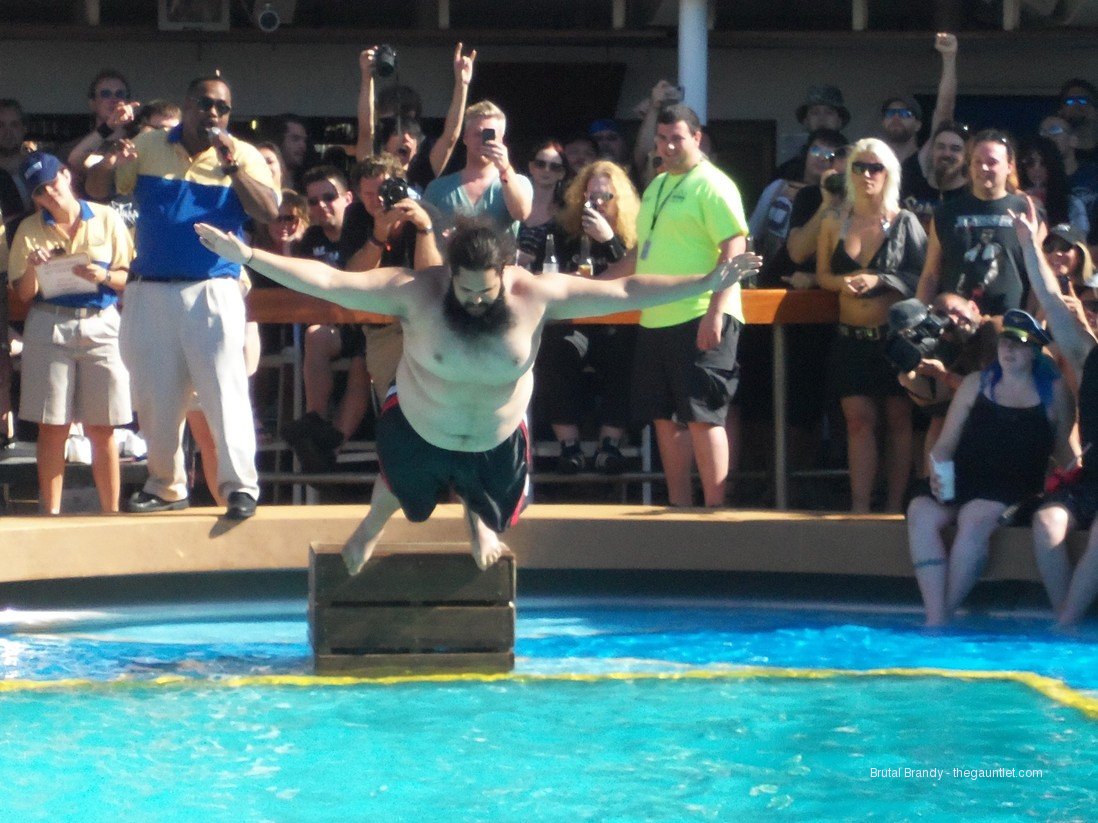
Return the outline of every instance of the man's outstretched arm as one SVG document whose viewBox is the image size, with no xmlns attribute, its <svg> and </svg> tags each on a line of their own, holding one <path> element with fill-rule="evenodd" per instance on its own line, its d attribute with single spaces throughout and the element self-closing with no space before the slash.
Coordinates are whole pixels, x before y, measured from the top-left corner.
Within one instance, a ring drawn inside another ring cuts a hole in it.
<svg viewBox="0 0 1098 823">
<path fill-rule="evenodd" d="M 758 271 L 763 259 L 756 254 L 740 254 L 727 263 L 720 263 L 708 274 L 692 276 L 672 276 L 656 274 L 633 275 L 611 280 L 593 279 L 564 274 L 554 275 L 540 274 L 533 282 L 538 288 L 543 289 L 547 301 L 546 316 L 553 319 L 568 319 L 603 315 L 617 312 L 648 308 L 711 291 L 718 292 L 734 285 L 743 277 Z"/>
<path fill-rule="evenodd" d="M 237 238 L 207 224 L 199 223 L 194 226 L 204 247 L 231 262 L 244 265 L 291 289 L 352 309 L 405 317 L 407 310 L 401 287 L 413 282 L 411 273 L 401 268 L 381 268 L 366 272 L 344 272 L 315 260 L 286 257 L 250 247 Z"/>
</svg>

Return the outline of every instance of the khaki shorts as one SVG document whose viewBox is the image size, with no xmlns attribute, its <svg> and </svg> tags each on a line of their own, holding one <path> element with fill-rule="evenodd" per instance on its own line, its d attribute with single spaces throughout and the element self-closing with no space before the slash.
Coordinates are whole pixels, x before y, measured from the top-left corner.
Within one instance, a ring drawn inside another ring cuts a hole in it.
<svg viewBox="0 0 1098 823">
<path fill-rule="evenodd" d="M 22 364 L 22 386 L 19 415 L 22 420 L 49 425 L 65 425 L 77 421 L 96 426 L 121 426 L 132 422 L 132 415 L 128 373 L 121 360 L 118 342 L 120 314 L 113 306 L 85 319 L 50 313 L 47 307 L 32 306 L 25 324 Z"/>
</svg>

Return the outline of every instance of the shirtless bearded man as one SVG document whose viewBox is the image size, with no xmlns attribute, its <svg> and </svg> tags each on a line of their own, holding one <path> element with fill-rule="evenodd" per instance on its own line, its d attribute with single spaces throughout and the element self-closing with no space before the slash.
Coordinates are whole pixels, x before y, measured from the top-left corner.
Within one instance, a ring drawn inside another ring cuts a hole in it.
<svg viewBox="0 0 1098 823">
<path fill-rule="evenodd" d="M 362 273 L 341 272 L 317 261 L 289 258 L 252 248 L 204 223 L 195 226 L 204 245 L 227 260 L 242 264 L 293 289 L 354 309 L 393 315 L 404 329 L 404 353 L 378 423 L 378 452 L 385 482 L 375 483 L 369 513 L 345 545 L 343 556 L 350 573 L 357 574 L 369 559 L 389 518 L 401 507 L 410 521 L 421 522 L 430 517 L 439 491 L 452 487 L 464 501 L 473 557 L 481 569 L 495 563 L 504 547 L 496 535 L 514 523 L 525 499 L 528 464 L 524 415 L 532 395 L 533 367 L 545 322 L 649 307 L 707 291 L 727 288 L 758 268 L 762 258 L 746 253 L 704 275 L 683 278 L 641 274 L 607 281 L 561 274 L 536 275 L 506 262 L 515 258 L 507 238 L 487 222 L 463 221 L 450 240 L 448 265 L 415 272 L 401 268 L 382 268 Z"/>
</svg>

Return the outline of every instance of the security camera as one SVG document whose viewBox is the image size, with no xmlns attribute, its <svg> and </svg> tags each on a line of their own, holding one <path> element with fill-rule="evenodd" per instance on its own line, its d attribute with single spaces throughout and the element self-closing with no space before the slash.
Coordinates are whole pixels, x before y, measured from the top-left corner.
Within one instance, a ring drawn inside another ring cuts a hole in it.
<svg viewBox="0 0 1098 823">
<path fill-rule="evenodd" d="M 280 27 L 282 20 L 278 12 L 274 9 L 270 3 L 265 3 L 262 9 L 256 8 L 255 18 L 256 24 L 260 30 L 267 34 L 272 33 Z"/>
</svg>

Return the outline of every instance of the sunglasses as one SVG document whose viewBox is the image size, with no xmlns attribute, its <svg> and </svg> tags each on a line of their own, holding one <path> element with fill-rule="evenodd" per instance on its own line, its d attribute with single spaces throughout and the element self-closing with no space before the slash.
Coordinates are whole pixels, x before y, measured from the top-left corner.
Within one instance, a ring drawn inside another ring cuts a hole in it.
<svg viewBox="0 0 1098 823">
<path fill-rule="evenodd" d="M 556 161 L 548 161 L 537 159 L 531 161 L 532 165 L 539 170 L 550 170 L 556 172 L 563 171 L 564 167 L 563 163 Z"/>
<path fill-rule="evenodd" d="M 311 197 L 307 198 L 308 205 L 313 207 L 317 206 L 322 202 L 326 204 L 332 203 L 338 199 L 340 195 L 332 192 L 327 192 L 319 197 Z"/>
<path fill-rule="evenodd" d="M 218 116 L 224 116 L 229 114 L 232 109 L 231 105 L 223 100 L 214 99 L 208 96 L 192 97 L 192 99 L 200 110 L 207 111 L 212 108 Z"/>
<path fill-rule="evenodd" d="M 1043 137 L 1056 137 L 1065 134 L 1067 130 L 1062 126 L 1058 124 L 1048 125 L 1046 128 L 1040 130 L 1039 134 Z"/>
<path fill-rule="evenodd" d="M 876 176 L 881 174 L 886 170 L 886 166 L 882 163 L 859 161 L 855 161 L 851 164 L 851 168 L 854 174 L 863 175 L 868 173 L 872 176 Z"/>
<path fill-rule="evenodd" d="M 103 88 L 98 90 L 97 95 L 100 99 L 107 100 L 111 99 L 122 100 L 127 100 L 129 97 L 129 92 L 124 89 L 111 89 Z"/>
<path fill-rule="evenodd" d="M 610 202 L 614 197 L 613 193 L 604 191 L 594 193 L 587 198 L 587 202 L 594 206 L 601 205 Z"/>
<path fill-rule="evenodd" d="M 908 108 L 889 108 L 885 109 L 884 114 L 885 118 L 897 117 L 903 119 L 909 119 L 914 118 L 914 112 Z"/>
<path fill-rule="evenodd" d="M 822 159 L 828 162 L 833 161 L 837 155 L 835 151 L 819 146 L 813 146 L 809 149 L 808 154 L 814 157 Z"/>
<path fill-rule="evenodd" d="M 1064 98 L 1063 104 L 1070 107 L 1077 106 L 1087 106 L 1090 102 L 1090 98 L 1085 96 L 1076 96 L 1072 97 Z"/>
<path fill-rule="evenodd" d="M 300 218 L 296 215 L 285 215 L 279 214 L 276 219 L 276 222 L 287 224 L 298 223 Z"/>
</svg>

